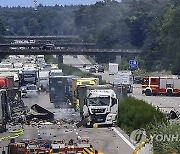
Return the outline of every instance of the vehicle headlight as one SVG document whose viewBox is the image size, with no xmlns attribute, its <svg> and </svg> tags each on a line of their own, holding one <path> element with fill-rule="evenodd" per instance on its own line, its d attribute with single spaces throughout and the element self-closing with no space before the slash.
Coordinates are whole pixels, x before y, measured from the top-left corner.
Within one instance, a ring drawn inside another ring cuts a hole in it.
<svg viewBox="0 0 180 154">
<path fill-rule="evenodd" d="M 107 119 L 108 121 L 112 120 L 112 116 L 108 116 Z"/>
</svg>

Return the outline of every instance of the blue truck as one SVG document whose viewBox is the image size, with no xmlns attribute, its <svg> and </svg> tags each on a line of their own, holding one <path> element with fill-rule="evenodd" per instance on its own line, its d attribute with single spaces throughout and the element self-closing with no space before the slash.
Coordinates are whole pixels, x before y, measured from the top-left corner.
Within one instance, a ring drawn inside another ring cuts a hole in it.
<svg viewBox="0 0 180 154">
<path fill-rule="evenodd" d="M 64 108 L 72 105 L 72 77 L 70 76 L 50 76 L 49 79 L 49 92 L 50 102 L 53 103 L 54 107 L 57 108 L 61 107 Z"/>
<path fill-rule="evenodd" d="M 20 87 L 25 86 L 29 85 L 27 84 L 32 84 L 37 85 L 38 83 L 38 72 L 35 70 L 21 70 L 23 71 L 19 73 L 19 85 Z"/>
<path fill-rule="evenodd" d="M 27 91 L 29 86 L 31 87 L 35 87 L 35 88 L 37 92 L 37 94 L 40 90 L 39 74 L 39 71 L 35 70 L 37 69 L 33 69 L 31 70 L 23 70 L 20 72 L 19 73 L 19 86 L 21 90 L 21 96 L 24 97 L 27 95 Z"/>
</svg>

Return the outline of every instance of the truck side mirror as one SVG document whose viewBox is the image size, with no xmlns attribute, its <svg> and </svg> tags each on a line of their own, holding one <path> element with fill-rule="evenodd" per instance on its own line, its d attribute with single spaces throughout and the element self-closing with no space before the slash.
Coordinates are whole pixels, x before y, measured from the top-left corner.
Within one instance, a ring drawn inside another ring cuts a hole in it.
<svg viewBox="0 0 180 154">
<path fill-rule="evenodd" d="M 112 98 L 112 106 L 116 104 L 117 104 L 117 99 L 116 98 Z"/>
</svg>

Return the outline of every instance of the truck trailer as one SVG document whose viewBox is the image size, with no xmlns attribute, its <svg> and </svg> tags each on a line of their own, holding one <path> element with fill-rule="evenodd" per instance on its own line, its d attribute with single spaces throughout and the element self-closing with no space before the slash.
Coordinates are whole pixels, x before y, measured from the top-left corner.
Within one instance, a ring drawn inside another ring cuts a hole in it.
<svg viewBox="0 0 180 154">
<path fill-rule="evenodd" d="M 114 79 L 113 84 L 117 86 L 123 86 L 121 87 L 126 88 L 127 92 L 128 93 L 132 93 L 133 91 L 133 76 L 131 71 L 127 70 L 122 70 L 118 71 L 114 76 Z"/>
<path fill-rule="evenodd" d="M 8 105 L 7 94 L 5 89 L 1 89 L 0 92 L 0 133 L 4 132 L 5 130 L 6 132 L 6 127 L 7 121 L 10 115 L 9 107 Z"/>
<path fill-rule="evenodd" d="M 41 90 L 42 91 L 50 91 L 48 90 L 49 88 L 49 71 L 39 71 L 39 79 Z"/>
<path fill-rule="evenodd" d="M 84 86 L 80 86 L 79 89 L 80 110 L 80 115 L 82 119 L 87 119 L 88 117 L 89 121 L 88 120 L 87 125 L 91 125 L 95 123 L 101 125 L 107 125 L 105 124 L 111 125 L 115 124 L 117 122 L 118 106 L 118 100 L 114 91 L 112 85 L 86 85 Z"/>
<path fill-rule="evenodd" d="M 72 76 L 50 76 L 49 79 L 49 90 L 50 102 L 53 103 L 55 108 L 63 107 L 67 107 L 72 106 L 72 102 L 71 104 L 72 98 Z"/>
<path fill-rule="evenodd" d="M 109 63 L 109 75 L 113 75 L 118 72 L 118 67 L 120 66 L 116 63 Z"/>
</svg>

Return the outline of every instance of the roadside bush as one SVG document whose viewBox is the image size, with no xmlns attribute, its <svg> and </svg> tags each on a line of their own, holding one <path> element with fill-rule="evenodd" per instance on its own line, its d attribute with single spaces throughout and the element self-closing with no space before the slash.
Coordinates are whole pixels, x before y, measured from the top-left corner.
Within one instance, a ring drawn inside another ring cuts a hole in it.
<svg viewBox="0 0 180 154">
<path fill-rule="evenodd" d="M 119 104 L 118 122 L 118 126 L 125 130 L 126 133 L 129 134 L 134 130 L 136 129 L 143 128 L 147 131 L 151 130 L 153 124 L 154 125 L 158 123 L 166 121 L 164 115 L 157 109 L 150 104 L 146 103 L 145 101 L 136 99 L 132 97 L 125 97 Z"/>
<path fill-rule="evenodd" d="M 163 125 L 154 126 L 151 132 L 151 133 L 154 137 L 153 138 L 153 148 L 154 154 L 160 154 L 158 153 L 165 154 L 170 154 L 175 153 L 179 154 L 180 152 L 180 126 L 180 122 L 176 122 L 174 123 L 168 123 L 167 125 L 163 124 Z"/>
</svg>

